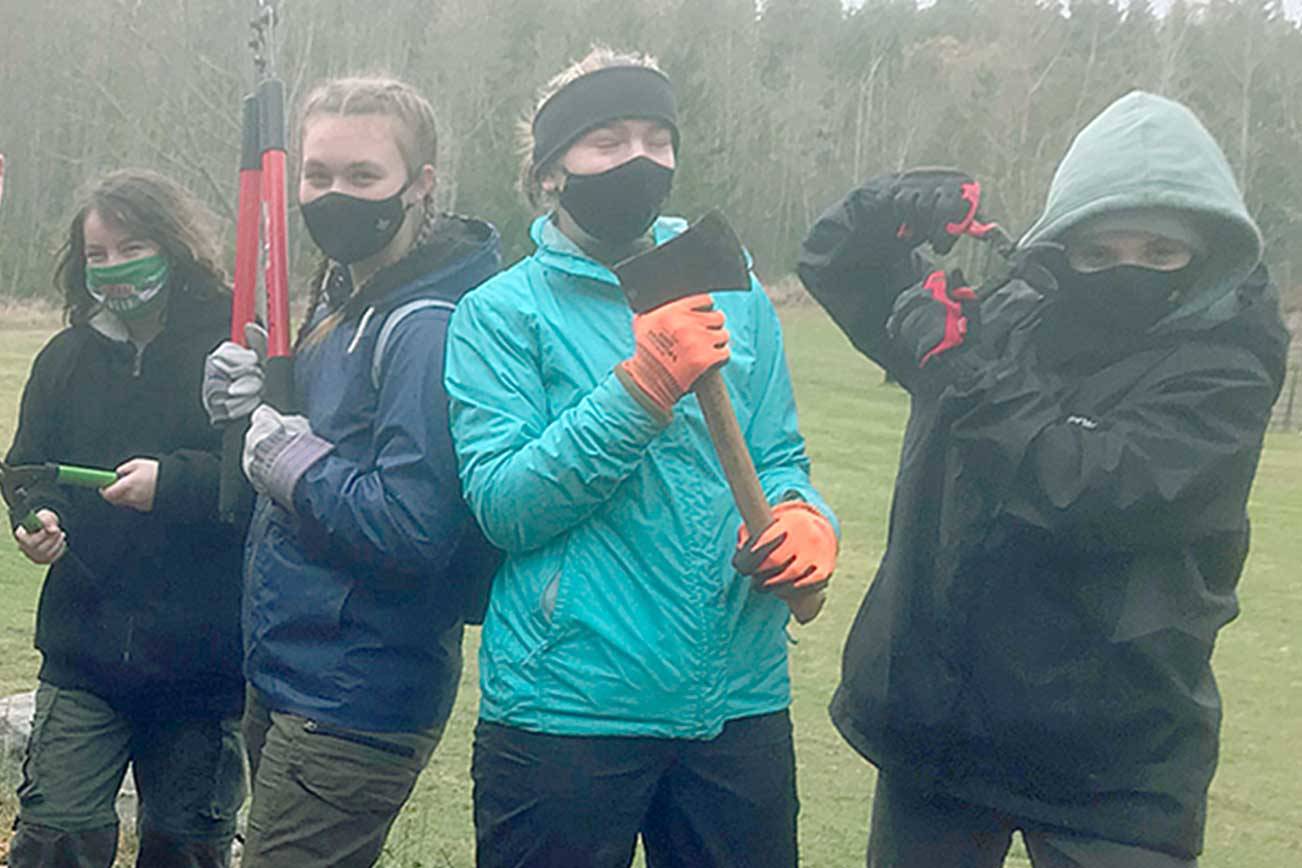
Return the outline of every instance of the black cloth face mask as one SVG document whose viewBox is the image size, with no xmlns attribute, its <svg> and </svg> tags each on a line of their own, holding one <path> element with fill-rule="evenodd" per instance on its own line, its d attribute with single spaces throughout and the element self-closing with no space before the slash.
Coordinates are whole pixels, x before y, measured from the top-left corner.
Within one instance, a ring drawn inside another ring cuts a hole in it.
<svg viewBox="0 0 1302 868">
<path fill-rule="evenodd" d="M 1117 266 L 1096 272 L 1082 273 L 1069 268 L 1057 270 L 1055 275 L 1059 284 L 1056 302 L 1063 310 L 1097 328 L 1130 333 L 1144 333 L 1179 307 L 1182 293 L 1190 284 L 1193 273 L 1192 264 L 1170 272 L 1130 265 Z"/>
<path fill-rule="evenodd" d="M 299 209 L 312 240 L 325 255 L 336 262 L 347 265 L 362 261 L 381 252 L 394 238 L 404 221 L 407 207 L 401 197 L 411 185 L 408 181 L 395 194 L 383 199 L 366 199 L 339 192 L 331 192 L 309 202 L 300 204 Z"/>
<path fill-rule="evenodd" d="M 625 244 L 646 233 L 655 221 L 671 189 L 674 170 L 642 156 L 602 173 L 586 175 L 566 174 L 566 183 L 559 196 L 560 204 L 583 230 L 593 238 L 615 245 Z"/>
</svg>

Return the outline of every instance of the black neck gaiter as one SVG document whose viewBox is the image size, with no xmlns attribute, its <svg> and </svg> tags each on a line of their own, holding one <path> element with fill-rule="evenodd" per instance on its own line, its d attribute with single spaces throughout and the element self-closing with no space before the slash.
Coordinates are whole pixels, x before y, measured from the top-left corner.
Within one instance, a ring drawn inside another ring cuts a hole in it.
<svg viewBox="0 0 1302 868">
<path fill-rule="evenodd" d="M 1191 266 L 1172 271 L 1163 271 L 1131 265 L 1123 265 L 1096 272 L 1082 273 L 1068 268 L 1058 272 L 1059 296 L 1054 302 L 1085 322 L 1100 329 L 1131 333 L 1145 333 L 1177 308 L 1191 277 Z"/>
</svg>

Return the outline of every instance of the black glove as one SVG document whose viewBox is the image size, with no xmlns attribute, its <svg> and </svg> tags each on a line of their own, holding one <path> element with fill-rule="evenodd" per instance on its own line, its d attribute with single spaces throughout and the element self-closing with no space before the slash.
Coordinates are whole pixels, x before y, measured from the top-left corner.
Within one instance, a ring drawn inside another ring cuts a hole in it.
<svg viewBox="0 0 1302 868">
<path fill-rule="evenodd" d="M 982 234 L 988 227 L 975 221 L 980 202 L 980 184 L 961 171 L 945 169 L 918 169 L 871 179 L 851 194 L 848 201 L 854 226 L 854 243 L 861 247 L 865 259 L 884 264 L 904 258 L 916 247 L 929 242 L 937 255 L 947 254 L 964 234 Z"/>
<path fill-rule="evenodd" d="M 978 322 L 977 297 L 958 270 L 948 273 L 938 270 L 928 275 L 923 282 L 901 293 L 896 300 L 887 327 L 888 335 L 910 353 L 921 369 L 936 357 L 963 345 L 974 323 Z"/>
</svg>

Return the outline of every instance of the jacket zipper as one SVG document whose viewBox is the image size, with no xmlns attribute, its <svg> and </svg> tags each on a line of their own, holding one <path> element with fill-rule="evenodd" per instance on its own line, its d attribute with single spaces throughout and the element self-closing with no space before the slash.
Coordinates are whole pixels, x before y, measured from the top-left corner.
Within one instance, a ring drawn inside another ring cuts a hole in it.
<svg viewBox="0 0 1302 868">
<path fill-rule="evenodd" d="M 121 661 L 125 664 L 129 663 L 131 659 L 131 646 L 134 630 L 134 616 L 129 616 L 128 618 L 125 642 Z"/>
<path fill-rule="evenodd" d="M 313 720 L 306 720 L 303 727 L 306 732 L 334 738 L 344 741 L 369 747 L 387 753 L 409 759 L 415 758 L 416 754 L 415 749 L 378 738 L 347 730 Z"/>
</svg>

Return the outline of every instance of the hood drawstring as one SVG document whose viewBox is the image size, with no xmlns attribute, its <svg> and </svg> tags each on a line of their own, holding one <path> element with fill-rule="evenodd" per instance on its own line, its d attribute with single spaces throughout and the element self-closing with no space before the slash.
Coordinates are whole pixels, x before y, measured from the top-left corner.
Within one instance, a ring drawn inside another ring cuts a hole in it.
<svg viewBox="0 0 1302 868">
<path fill-rule="evenodd" d="M 357 347 L 363 334 L 373 315 L 375 310 L 375 306 L 369 306 L 364 312 L 354 336 L 347 348 L 347 354 L 351 354 Z"/>
</svg>

